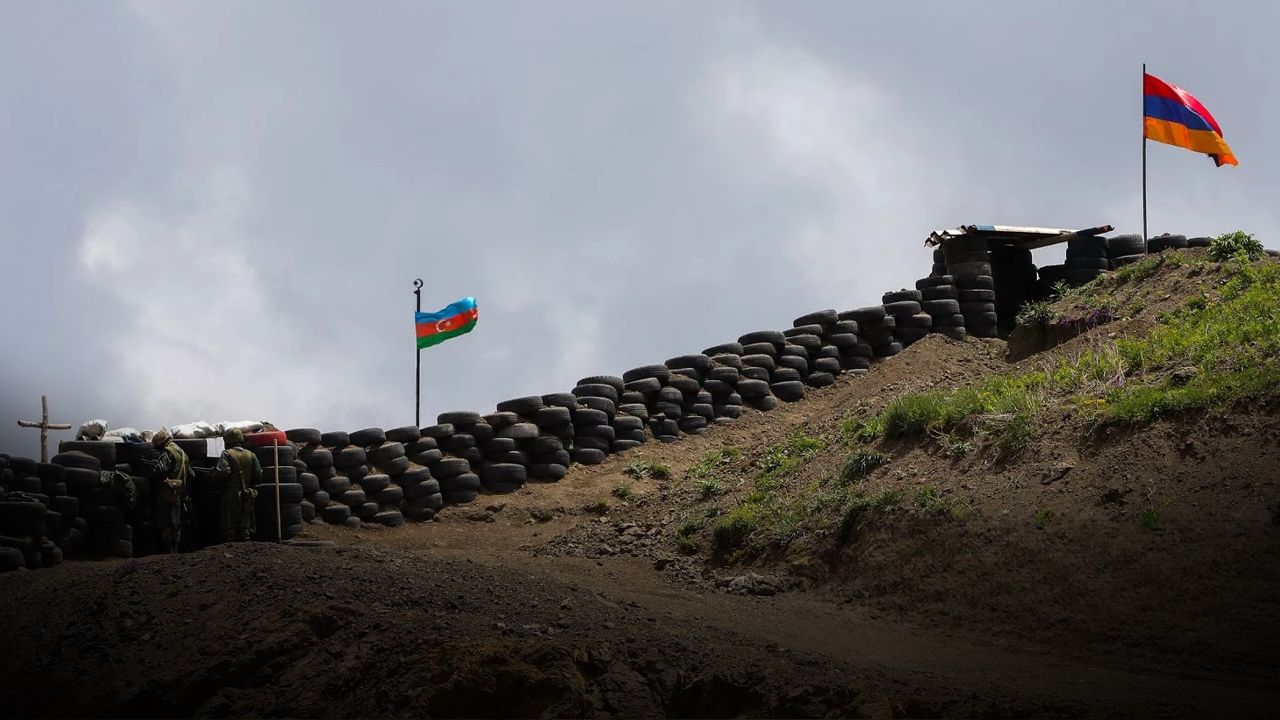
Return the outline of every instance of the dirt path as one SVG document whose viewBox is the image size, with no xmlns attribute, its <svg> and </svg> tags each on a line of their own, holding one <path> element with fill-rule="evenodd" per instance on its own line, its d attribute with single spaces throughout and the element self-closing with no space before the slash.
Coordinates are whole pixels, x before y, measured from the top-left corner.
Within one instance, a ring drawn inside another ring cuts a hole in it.
<svg viewBox="0 0 1280 720">
<path fill-rule="evenodd" d="M 1271 681 L 1155 666 L 1119 654 L 1109 657 L 1073 658 L 1071 650 L 1037 647 L 993 634 L 983 638 L 945 633 L 887 617 L 866 606 L 847 602 L 821 591 L 794 591 L 767 597 L 742 596 L 672 579 L 643 558 L 620 556 L 597 558 L 537 556 L 532 550 L 575 523 L 598 521 L 584 516 L 562 517 L 550 524 L 532 524 L 519 515 L 520 497 L 505 498 L 499 512 L 471 511 L 477 517 L 492 517 L 498 528 L 485 521 L 468 520 L 459 512 L 448 520 L 394 532 L 345 533 L 335 528 L 320 528 L 318 534 L 341 543 L 366 543 L 434 560 L 465 558 L 482 565 L 520 571 L 589 590 L 622 612 L 652 620 L 664 626 L 746 637 L 767 647 L 825 657 L 876 676 L 887 676 L 906 685 L 933 689 L 940 694 L 1006 699 L 1024 711 L 1031 706 L 1049 714 L 1119 714 L 1135 716 L 1174 716 L 1192 713 L 1248 716 L 1280 707 L 1280 690 Z"/>
</svg>

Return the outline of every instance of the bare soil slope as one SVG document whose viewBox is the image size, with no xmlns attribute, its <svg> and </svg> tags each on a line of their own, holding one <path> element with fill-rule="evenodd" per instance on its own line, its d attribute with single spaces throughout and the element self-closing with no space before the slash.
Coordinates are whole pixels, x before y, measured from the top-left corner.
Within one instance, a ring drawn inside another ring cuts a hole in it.
<svg viewBox="0 0 1280 720">
<path fill-rule="evenodd" d="M 754 413 L 673 445 L 648 444 L 593 468 L 575 467 L 564 480 L 446 510 L 435 522 L 392 529 L 314 526 L 308 535 L 334 547 L 229 546 L 183 556 L 67 565 L 0 577 L 0 625 L 9 644 L 0 663 L 0 716 L 876 716 L 1258 716 L 1280 710 L 1280 526 L 1280 414 L 1266 402 L 1172 416 L 1149 425 L 1092 433 L 1065 407 L 1040 413 L 1030 445 L 1005 461 L 980 446 L 959 453 L 944 437 L 868 442 L 851 439 L 847 421 L 869 417 L 903 394 L 954 388 L 1074 357 L 1085 348 L 1151 327 L 1146 313 L 1177 306 L 1180 268 L 1167 268 L 1146 285 L 1159 295 L 1136 300 L 1125 318 L 1017 363 L 1006 362 L 1004 343 L 926 339 L 861 378 L 850 377 L 770 413 Z M 751 502 L 763 508 L 753 531 L 727 544 L 715 525 Z M 884 459 L 847 487 L 839 483 L 851 453 L 872 448 Z M 823 498 L 873 502 L 861 515 Z"/>
</svg>

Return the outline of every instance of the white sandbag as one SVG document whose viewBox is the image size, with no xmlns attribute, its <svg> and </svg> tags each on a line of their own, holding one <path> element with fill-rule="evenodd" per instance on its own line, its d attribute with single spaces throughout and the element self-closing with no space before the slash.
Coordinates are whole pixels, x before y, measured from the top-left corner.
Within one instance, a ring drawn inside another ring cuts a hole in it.
<svg viewBox="0 0 1280 720">
<path fill-rule="evenodd" d="M 79 427 L 76 438 L 78 440 L 100 440 L 106 432 L 107 428 L 107 421 L 103 419 L 93 419 L 84 423 Z"/>
<path fill-rule="evenodd" d="M 107 431 L 102 438 L 109 441 L 128 442 L 143 442 L 142 433 L 135 429 L 130 427 L 126 427 Z"/>
<path fill-rule="evenodd" d="M 221 429 L 219 434 L 225 433 L 226 430 L 237 429 L 243 433 L 258 432 L 262 430 L 264 424 L 260 421 L 255 421 L 246 420 L 242 421 L 229 421 L 218 424 Z"/>
</svg>

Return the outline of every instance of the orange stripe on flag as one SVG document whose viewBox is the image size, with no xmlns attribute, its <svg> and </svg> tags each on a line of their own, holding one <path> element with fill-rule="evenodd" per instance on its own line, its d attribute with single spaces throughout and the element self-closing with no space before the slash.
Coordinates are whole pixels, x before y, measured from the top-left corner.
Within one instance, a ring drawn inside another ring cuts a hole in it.
<svg viewBox="0 0 1280 720">
<path fill-rule="evenodd" d="M 1217 155 L 1219 164 L 1239 165 L 1230 148 L 1221 136 L 1209 130 L 1192 130 L 1181 124 L 1150 117 L 1144 117 L 1144 136 L 1149 139 L 1206 154 Z"/>
</svg>

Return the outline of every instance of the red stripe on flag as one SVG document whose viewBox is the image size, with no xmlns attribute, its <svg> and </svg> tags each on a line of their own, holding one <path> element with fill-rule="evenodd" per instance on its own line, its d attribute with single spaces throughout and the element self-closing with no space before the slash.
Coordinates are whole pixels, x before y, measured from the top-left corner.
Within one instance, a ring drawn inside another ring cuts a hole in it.
<svg viewBox="0 0 1280 720">
<path fill-rule="evenodd" d="M 470 310 L 444 319 L 435 323 L 416 324 L 416 338 L 428 337 L 439 333 L 450 332 L 478 319 L 478 307 Z"/>
</svg>

